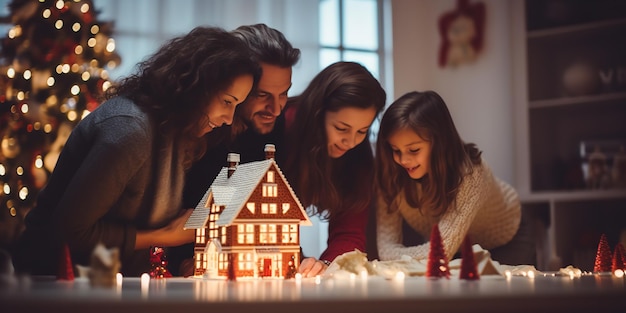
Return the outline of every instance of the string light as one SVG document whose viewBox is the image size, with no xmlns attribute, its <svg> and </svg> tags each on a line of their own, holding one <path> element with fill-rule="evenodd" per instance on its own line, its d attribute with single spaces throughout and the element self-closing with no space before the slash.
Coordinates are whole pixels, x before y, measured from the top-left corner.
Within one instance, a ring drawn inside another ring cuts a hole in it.
<svg viewBox="0 0 626 313">
<path fill-rule="evenodd" d="M 64 23 L 63 22 L 63 21 L 59 19 L 59 21 L 58 19 L 55 23 L 55 28 L 60 29 L 62 28 Z"/>
<path fill-rule="evenodd" d="M 106 51 L 109 52 L 113 52 L 115 49 L 115 43 L 114 39 L 110 38 L 107 40 Z"/>
<path fill-rule="evenodd" d="M 23 74 L 24 79 L 29 80 L 32 76 L 32 72 L 29 70 L 25 70 Z"/>
<path fill-rule="evenodd" d="M 26 200 L 27 196 L 28 198 L 29 191 L 27 187 L 26 186 L 22 186 L 19 191 L 18 195 L 21 200 Z"/>
<path fill-rule="evenodd" d="M 43 18 L 46 19 L 50 17 L 51 15 L 51 10 L 49 9 L 45 9 L 42 13 Z"/>
<path fill-rule="evenodd" d="M 72 29 L 74 32 L 78 32 L 79 31 L 81 27 L 80 23 L 77 22 L 72 25 Z"/>
<path fill-rule="evenodd" d="M 65 4 L 63 0 L 57 0 L 56 5 L 55 3 L 56 8 L 60 10 L 61 9 L 65 6 Z"/>
<path fill-rule="evenodd" d="M 15 69 L 11 67 L 10 66 L 7 70 L 7 76 L 12 79 L 15 77 Z"/>
<path fill-rule="evenodd" d="M 36 159 L 35 160 L 34 164 L 36 168 L 42 168 L 43 166 L 43 160 L 41 155 L 37 155 Z"/>
</svg>

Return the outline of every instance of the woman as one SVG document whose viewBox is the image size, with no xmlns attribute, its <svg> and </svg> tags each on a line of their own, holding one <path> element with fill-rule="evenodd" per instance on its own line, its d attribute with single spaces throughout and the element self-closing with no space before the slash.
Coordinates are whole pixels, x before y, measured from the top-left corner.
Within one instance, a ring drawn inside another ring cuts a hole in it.
<svg viewBox="0 0 626 313">
<path fill-rule="evenodd" d="M 305 277 L 312 277 L 323 272 L 331 261 L 341 254 L 356 250 L 365 251 L 365 232 L 373 185 L 373 156 L 369 139 L 369 129 L 374 119 L 383 110 L 387 96 L 380 84 L 364 66 L 353 62 L 337 62 L 322 70 L 299 96 L 289 99 L 283 114 L 285 125 L 284 137 L 286 148 L 277 150 L 277 158 L 289 181 L 304 206 L 309 208 L 311 214 L 328 219 L 329 225 L 328 247 L 318 259 L 312 257 L 304 259 L 300 264 L 299 271 Z"/>
<path fill-rule="evenodd" d="M 448 260 L 453 257 L 468 233 L 471 240 L 486 249 L 500 247 L 510 242 L 516 234 L 520 225 L 521 211 L 518 195 L 512 187 L 495 177 L 481 156 L 481 151 L 473 144 L 463 142 L 457 131 L 445 102 L 438 94 L 432 91 L 408 93 L 397 99 L 384 113 L 376 146 L 376 181 L 380 198 L 377 214 L 377 243 L 380 260 L 394 260 L 406 255 L 419 259 L 427 259 L 430 247 L 428 242 L 411 246 L 403 246 L 402 229 L 403 220 L 423 238 L 428 238 L 434 225 L 438 223 Z"/>
<path fill-rule="evenodd" d="M 15 260 L 16 270 L 36 274 L 55 274 L 57 268 L 56 261 L 64 244 L 68 245 L 74 263 L 88 264 L 93 248 L 99 243 L 120 249 L 123 275 L 137 276 L 150 270 L 149 251 L 151 246 L 167 247 L 192 242 L 195 233 L 182 228 L 192 210 L 185 210 L 181 206 L 184 173 L 191 163 L 205 153 L 206 141 L 203 136 L 219 126 L 231 124 L 236 106 L 246 98 L 260 75 L 259 65 L 253 59 L 249 50 L 241 41 L 220 28 L 198 27 L 186 35 L 172 39 L 147 60 L 139 64 L 138 72 L 122 80 L 120 84 L 106 91 L 107 100 L 76 126 L 67 142 L 46 187 L 40 192 L 37 205 L 26 218 L 26 229 L 21 238 Z"/>
</svg>

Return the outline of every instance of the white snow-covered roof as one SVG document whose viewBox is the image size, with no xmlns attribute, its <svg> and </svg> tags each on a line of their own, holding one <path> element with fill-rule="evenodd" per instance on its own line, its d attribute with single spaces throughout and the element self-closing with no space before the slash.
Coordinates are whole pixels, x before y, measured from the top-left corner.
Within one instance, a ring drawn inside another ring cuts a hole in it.
<svg viewBox="0 0 626 313">
<path fill-rule="evenodd" d="M 217 176 L 213 182 L 210 188 L 213 194 L 215 204 L 225 207 L 216 223 L 217 226 L 227 226 L 231 224 L 252 194 L 253 191 L 260 182 L 274 161 L 272 158 L 265 160 L 239 164 L 231 177 L 228 177 L 228 168 L 224 167 Z"/>
<path fill-rule="evenodd" d="M 282 172 L 273 159 L 267 159 L 265 160 L 239 164 L 231 177 L 228 177 L 228 167 L 223 167 L 197 206 L 185 225 L 185 229 L 195 229 L 205 227 L 210 212 L 210 208 L 206 208 L 207 201 L 213 196 L 213 203 L 219 206 L 225 206 L 216 223 L 217 226 L 229 226 L 234 220 L 245 206 L 253 192 L 273 164 L 282 180 L 285 181 L 291 195 L 296 202 L 299 209 L 304 217 L 300 224 L 307 226 L 313 225 L 310 220 L 298 198 L 286 179 Z"/>
</svg>

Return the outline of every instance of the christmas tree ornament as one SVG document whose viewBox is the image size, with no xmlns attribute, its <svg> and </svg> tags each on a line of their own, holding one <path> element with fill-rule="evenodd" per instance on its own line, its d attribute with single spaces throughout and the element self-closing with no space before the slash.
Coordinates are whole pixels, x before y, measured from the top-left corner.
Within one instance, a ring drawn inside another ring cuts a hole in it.
<svg viewBox="0 0 626 313">
<path fill-rule="evenodd" d="M 472 280 L 476 280 L 480 279 L 477 266 L 472 248 L 472 244 L 471 243 L 469 234 L 466 234 L 462 244 L 462 257 L 460 275 L 460 279 Z"/>
<path fill-rule="evenodd" d="M 611 270 L 612 259 L 612 255 L 611 251 L 606 235 L 602 234 L 598 245 L 593 271 L 596 272 L 610 272 Z"/>
<path fill-rule="evenodd" d="M 432 229 L 430 239 L 430 247 L 428 260 L 427 265 L 427 269 L 426 276 L 433 278 L 443 278 L 441 277 L 449 278 L 450 274 L 448 261 L 443 244 L 440 232 L 437 224 L 435 224 Z"/>
</svg>

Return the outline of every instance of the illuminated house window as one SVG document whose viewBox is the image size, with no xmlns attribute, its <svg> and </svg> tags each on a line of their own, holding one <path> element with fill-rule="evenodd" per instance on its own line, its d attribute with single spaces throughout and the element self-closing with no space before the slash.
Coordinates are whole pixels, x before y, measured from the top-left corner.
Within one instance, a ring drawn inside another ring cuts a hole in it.
<svg viewBox="0 0 626 313">
<path fill-rule="evenodd" d="M 225 244 L 226 243 L 227 235 L 227 228 L 226 226 L 222 226 L 221 229 L 221 244 Z"/>
<path fill-rule="evenodd" d="M 274 177 L 274 172 L 272 171 L 268 171 L 267 174 L 267 182 L 272 183 L 274 183 L 275 182 Z"/>
<path fill-rule="evenodd" d="M 263 184 L 262 189 L 262 193 L 263 197 L 277 197 L 277 191 L 278 189 L 276 184 Z"/>
<path fill-rule="evenodd" d="M 298 237 L 298 229 L 297 225 L 293 224 L 284 224 L 286 225 L 282 225 L 282 243 L 297 243 Z"/>
<path fill-rule="evenodd" d="M 239 255 L 238 253 L 238 258 L 239 270 L 252 270 L 253 268 L 252 254 L 250 253 L 240 253 Z"/>
<path fill-rule="evenodd" d="M 277 241 L 277 228 L 275 224 L 263 224 L 261 225 L 260 226 L 260 230 L 259 235 L 260 235 L 259 239 L 261 244 L 276 243 Z"/>
<path fill-rule="evenodd" d="M 207 262 L 205 258 L 205 254 L 203 253 L 196 253 L 195 259 L 196 263 L 196 268 L 207 268 Z"/>
<path fill-rule="evenodd" d="M 217 226 L 216 226 L 214 221 L 210 221 L 209 224 L 209 238 L 214 239 L 214 238 L 218 238 L 218 230 Z"/>
<path fill-rule="evenodd" d="M 238 226 L 237 224 L 238 238 L 238 243 L 242 244 L 245 243 L 247 244 L 254 243 L 254 225 L 250 224 L 239 224 Z"/>
<path fill-rule="evenodd" d="M 290 204 L 288 203 L 283 203 L 282 206 L 282 213 L 285 214 L 290 208 Z"/>
<path fill-rule="evenodd" d="M 211 212 L 209 216 L 209 224 L 208 222 L 209 235 L 208 237 L 212 239 L 217 238 L 218 238 L 218 228 L 215 223 L 215 221 L 219 218 L 219 214 L 222 208 L 219 206 L 215 204 L 214 203 L 211 207 Z"/>
<path fill-rule="evenodd" d="M 255 203 L 251 202 L 249 202 L 246 204 L 246 208 L 253 214 L 255 213 Z"/>
<path fill-rule="evenodd" d="M 218 259 L 218 269 L 221 270 L 226 270 L 228 266 L 228 261 L 227 254 L 223 253 L 220 253 Z"/>
<path fill-rule="evenodd" d="M 206 239 L 205 235 L 206 233 L 206 229 L 204 228 L 198 228 L 200 229 L 196 229 L 196 243 L 201 244 L 202 244 L 206 243 Z"/>
<path fill-rule="evenodd" d="M 275 203 L 270 203 L 269 206 L 269 213 L 272 214 L 276 214 L 277 212 L 277 204 Z"/>
</svg>

